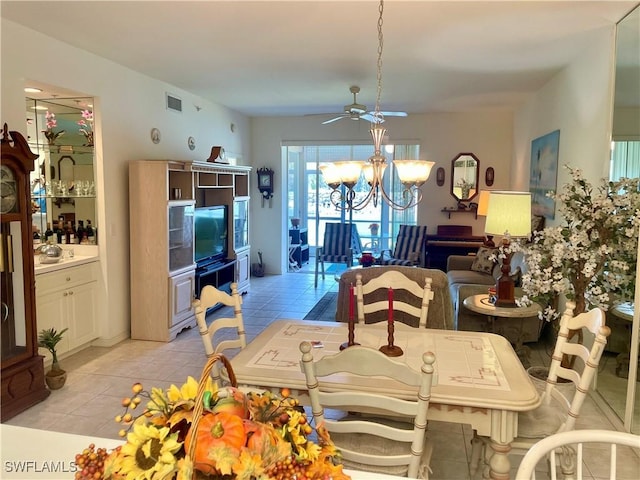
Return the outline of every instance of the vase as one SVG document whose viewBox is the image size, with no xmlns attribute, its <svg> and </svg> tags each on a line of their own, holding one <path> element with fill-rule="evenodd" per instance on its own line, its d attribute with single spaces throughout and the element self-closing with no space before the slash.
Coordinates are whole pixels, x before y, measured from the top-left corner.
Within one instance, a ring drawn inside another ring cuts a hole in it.
<svg viewBox="0 0 640 480">
<path fill-rule="evenodd" d="M 377 236 L 378 234 L 378 227 L 370 227 L 371 235 L 373 236 Z"/>
<path fill-rule="evenodd" d="M 371 252 L 363 252 L 361 258 L 360 256 L 359 263 L 364 267 L 369 267 L 375 263 L 375 259 Z"/>
<path fill-rule="evenodd" d="M 45 381 L 47 385 L 50 390 L 55 390 L 59 389 L 63 387 L 66 381 L 67 376 L 67 372 L 63 370 L 51 370 L 45 374 Z"/>
<path fill-rule="evenodd" d="M 291 223 L 293 228 L 298 228 L 300 224 L 300 218 L 291 218 Z"/>
</svg>

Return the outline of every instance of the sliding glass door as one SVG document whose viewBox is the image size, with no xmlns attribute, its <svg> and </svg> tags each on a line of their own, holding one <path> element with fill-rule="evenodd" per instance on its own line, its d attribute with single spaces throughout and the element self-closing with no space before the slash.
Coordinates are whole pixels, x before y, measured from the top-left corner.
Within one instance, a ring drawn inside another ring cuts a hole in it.
<svg viewBox="0 0 640 480">
<path fill-rule="evenodd" d="M 415 207 L 401 212 L 390 209 L 383 201 L 375 205 L 371 202 L 360 210 L 346 211 L 333 205 L 331 197 L 332 190 L 325 182 L 320 171 L 320 166 L 327 163 L 348 160 L 366 160 L 372 155 L 373 146 L 369 144 L 356 145 L 352 144 L 346 145 L 326 144 L 328 145 L 291 145 L 282 147 L 282 153 L 288 164 L 288 218 L 300 218 L 302 226 L 308 228 L 311 257 L 315 255 L 316 246 L 322 245 L 325 224 L 329 222 L 353 223 L 357 230 L 362 251 L 378 251 L 391 248 L 400 224 L 416 224 L 417 211 Z M 419 149 L 417 145 L 386 146 L 387 162 L 392 162 L 394 158 L 418 158 Z M 402 187 L 393 169 L 393 175 L 389 175 L 389 167 L 384 178 L 386 192 L 402 191 Z M 366 196 L 370 188 L 362 176 L 354 190 L 356 194 L 355 204 Z"/>
</svg>

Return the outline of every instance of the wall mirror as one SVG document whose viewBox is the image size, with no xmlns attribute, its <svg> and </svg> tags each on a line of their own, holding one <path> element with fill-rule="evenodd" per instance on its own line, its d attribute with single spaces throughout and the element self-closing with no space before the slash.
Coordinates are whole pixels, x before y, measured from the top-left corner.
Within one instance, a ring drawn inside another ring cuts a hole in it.
<svg viewBox="0 0 640 480">
<path fill-rule="evenodd" d="M 77 228 L 81 220 L 85 226 L 91 222 L 93 230 L 97 228 L 93 133 L 93 97 L 75 97 L 73 98 L 52 98 L 42 99 L 26 98 L 27 138 L 30 149 L 39 156 L 31 176 L 32 216 L 34 226 L 42 235 L 50 227 L 54 227 L 61 216 L 65 221 L 72 221 Z M 88 244 L 97 241 L 95 236 L 91 240 L 87 239 Z"/>
<path fill-rule="evenodd" d="M 459 153 L 452 161 L 451 188 L 451 195 L 458 201 L 468 201 L 474 198 L 478 192 L 479 174 L 480 168 L 478 158 L 472 153 Z"/>
<path fill-rule="evenodd" d="M 612 132 L 613 148 L 611 162 L 610 179 L 615 180 L 621 177 L 637 178 L 640 174 L 640 91 L 638 87 L 640 80 L 640 7 L 637 7 L 617 24 L 616 38 L 615 85 L 614 91 L 612 119 Z M 618 307 L 611 308 L 607 313 L 607 324 L 612 330 L 604 355 L 601 360 L 596 387 L 600 400 L 606 403 L 624 425 L 624 429 L 636 433 L 640 433 L 640 384 L 637 380 L 638 371 L 627 367 L 638 362 L 638 343 L 631 342 L 631 332 L 638 330 L 639 317 L 638 312 L 639 305 L 638 300 L 632 298 Z M 640 270 L 635 266 L 639 277 Z"/>
</svg>

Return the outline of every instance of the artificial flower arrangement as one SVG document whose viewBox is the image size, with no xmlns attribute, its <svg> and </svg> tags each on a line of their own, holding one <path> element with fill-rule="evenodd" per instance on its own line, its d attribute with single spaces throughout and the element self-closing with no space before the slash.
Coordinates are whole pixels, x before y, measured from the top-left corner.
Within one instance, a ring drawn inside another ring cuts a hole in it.
<svg viewBox="0 0 640 480">
<path fill-rule="evenodd" d="M 85 136 L 87 142 L 84 146 L 93 146 L 94 142 L 93 119 L 93 112 L 89 110 L 82 110 L 81 114 L 83 118 L 76 123 L 82 128 L 79 129 L 81 134 Z"/>
<path fill-rule="evenodd" d="M 47 139 L 49 145 L 53 145 L 57 138 L 65 134 L 65 130 L 54 131 L 53 128 L 57 126 L 57 122 L 55 114 L 47 111 L 45 115 L 46 121 L 46 125 L 47 129 L 42 131 Z"/>
<path fill-rule="evenodd" d="M 76 455 L 76 463 L 81 469 L 76 475 L 76 480 L 95 478 L 111 479 L 182 480 L 200 479 L 223 480 L 282 480 L 286 479 L 333 480 L 349 479 L 339 463 L 339 454 L 324 428 L 316 425 L 317 445 L 309 437 L 314 431 L 297 399 L 292 398 L 288 389 L 283 389 L 279 396 L 269 391 L 244 393 L 235 387 L 216 387 L 205 368 L 206 373 L 199 382 L 190 376 L 182 387 L 172 385 L 166 390 L 154 387 L 148 393 L 139 382 L 132 386 L 133 396 L 123 400 L 124 413 L 114 419 L 128 427 L 120 431 L 121 436 L 126 436 L 126 443 L 109 453 L 92 445 L 81 454 Z M 143 397 L 148 399 L 144 411 L 135 418 L 132 413 L 141 402 Z"/>
<path fill-rule="evenodd" d="M 523 251 L 527 269 L 522 278 L 522 288 L 525 295 L 519 301 L 525 305 L 535 301 L 548 306 L 541 315 L 549 321 L 559 318 L 556 297 L 563 295 L 577 304 L 573 314 L 582 313 L 592 306 L 598 306 L 606 310 L 611 302 L 633 297 L 640 225 L 640 178 L 623 178 L 614 182 L 604 180 L 595 188 L 583 176 L 581 170 L 566 166 L 571 175 L 571 182 L 565 185 L 560 193 L 546 195 L 558 201 L 558 209 L 563 219 L 562 225 L 546 228 L 533 234 L 532 242 L 527 244 L 512 241 L 507 252 L 500 249 L 498 257 L 518 251 Z"/>
</svg>

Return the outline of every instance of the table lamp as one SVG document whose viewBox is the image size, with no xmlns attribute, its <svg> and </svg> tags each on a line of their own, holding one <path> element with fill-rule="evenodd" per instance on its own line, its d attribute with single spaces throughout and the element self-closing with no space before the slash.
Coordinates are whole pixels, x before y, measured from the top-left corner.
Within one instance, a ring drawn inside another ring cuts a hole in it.
<svg viewBox="0 0 640 480">
<path fill-rule="evenodd" d="M 502 247 L 506 249 L 510 245 L 511 238 L 526 237 L 531 233 L 531 194 L 527 192 L 507 191 L 490 191 L 488 208 L 485 227 L 485 233 L 495 235 L 503 235 L 502 242 Z M 504 307 L 512 307 L 516 306 L 514 295 L 514 279 L 510 276 L 511 270 L 511 255 L 507 254 L 503 259 L 500 276 L 496 283 L 497 300 L 495 306 Z"/>
<path fill-rule="evenodd" d="M 476 213 L 480 216 L 487 216 L 489 201 L 489 197 L 491 192 L 488 190 L 481 190 L 479 193 L 479 198 L 478 205 Z M 492 248 L 495 247 L 495 243 L 493 241 L 493 235 L 486 235 L 484 243 L 484 246 Z M 485 231 L 486 234 L 486 228 Z"/>
</svg>

